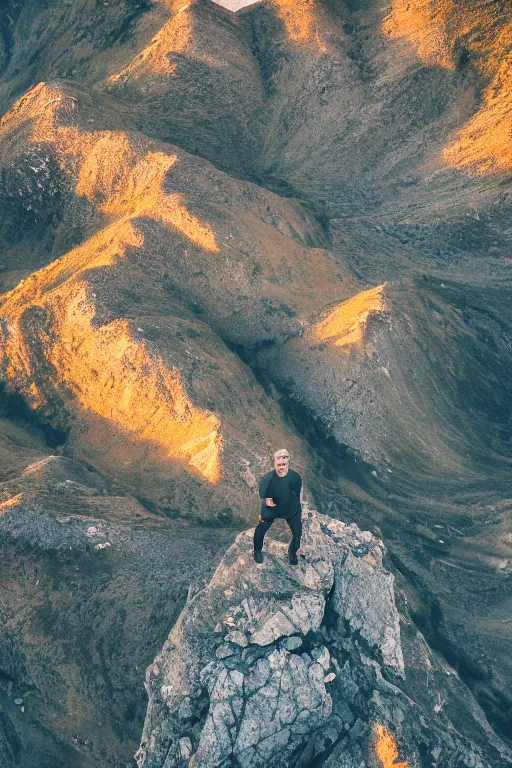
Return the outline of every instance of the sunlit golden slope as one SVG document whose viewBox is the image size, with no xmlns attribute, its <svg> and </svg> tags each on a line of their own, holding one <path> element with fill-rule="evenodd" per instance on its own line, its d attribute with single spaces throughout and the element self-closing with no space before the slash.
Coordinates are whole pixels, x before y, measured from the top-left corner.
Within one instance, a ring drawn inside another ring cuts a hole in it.
<svg viewBox="0 0 512 768">
<path fill-rule="evenodd" d="M 176 228 L 194 243 L 208 251 L 218 251 L 214 236 L 210 228 L 200 223 L 181 203 L 181 195 L 164 195 L 162 188 L 166 173 L 178 162 L 178 157 L 160 152 L 149 152 L 141 158 L 139 152 L 131 146 L 129 136 L 123 132 L 104 131 L 84 132 L 75 127 L 65 127 L 54 124 L 55 110 L 51 106 L 67 100 L 72 112 L 77 100 L 39 84 L 30 96 L 37 102 L 35 121 L 31 143 L 53 143 L 63 168 L 66 172 L 71 166 L 77 175 L 76 194 L 87 198 L 106 214 L 150 217 Z M 16 104 L 12 111 L 0 120 L 0 132 L 12 130 L 11 122 L 18 108 Z M 46 102 L 41 105 L 38 99 L 39 93 Z"/>
<path fill-rule="evenodd" d="M 243 176 L 249 175 L 254 165 L 255 129 L 264 101 L 264 90 L 257 64 L 251 52 L 250 38 L 235 16 L 211 2 L 175 0 L 155 3 L 134 24 L 131 45 L 115 44 L 108 74 L 94 81 L 94 88 L 112 95 L 130 108 L 136 126 L 147 135 L 179 144 L 182 148 L 209 159 L 224 170 Z"/>
<path fill-rule="evenodd" d="M 34 405 L 42 405 L 45 399 L 41 386 L 47 391 L 50 384 L 57 389 L 69 390 L 84 410 L 108 420 L 131 435 L 134 442 L 149 441 L 163 449 L 164 456 L 171 460 L 185 460 L 210 482 L 219 480 L 221 439 L 219 419 L 212 413 L 196 408 L 184 392 L 178 368 L 168 369 L 161 358 L 149 352 L 143 344 L 133 336 L 131 325 L 127 320 L 117 320 L 95 329 L 92 324 L 95 313 L 94 301 L 89 300 L 88 284 L 73 280 L 54 289 L 44 285 L 46 274 L 38 275 L 13 296 L 8 298 L 2 308 L 7 330 L 2 352 L 7 358 L 6 376 L 16 384 L 31 382 L 31 398 Z M 51 326 L 51 333 L 41 332 L 40 341 L 45 361 L 35 357 L 29 341 L 23 336 L 24 316 L 29 306 L 36 306 Z M 37 386 L 42 377 L 37 368 L 50 366 L 51 380 Z M 32 288 L 37 280 L 39 293 L 34 296 Z"/>
<path fill-rule="evenodd" d="M 307 336 L 320 341 L 326 341 L 334 345 L 348 348 L 352 345 L 363 346 L 364 332 L 370 315 L 384 311 L 386 305 L 383 294 L 385 284 L 365 291 L 342 303 L 328 312 L 327 316 L 316 324 L 313 329 L 308 330 Z"/>
<path fill-rule="evenodd" d="M 486 302 L 473 286 L 419 278 L 395 281 L 364 291 L 329 309 L 328 313 L 306 327 L 302 336 L 278 348 L 261 350 L 259 363 L 299 401 L 321 419 L 325 430 L 342 443 L 355 447 L 362 456 L 379 467 L 384 484 L 396 483 L 400 493 L 412 487 L 431 496 L 439 486 L 443 495 L 450 486 L 463 486 L 494 476 L 495 487 L 504 480 L 509 465 L 507 435 L 496 423 L 508 423 L 508 373 L 511 359 L 498 351 L 505 348 L 509 327 L 507 289 L 488 291 L 494 312 L 502 318 L 502 328 L 493 318 L 486 316 Z M 493 342 L 486 336 L 492 326 Z"/>
<path fill-rule="evenodd" d="M 313 45 L 320 53 L 325 53 L 327 49 L 322 37 L 321 24 L 319 18 L 321 11 L 321 4 L 316 0 L 273 0 L 272 4 L 278 17 L 284 25 L 287 36 L 291 42 L 301 45 Z"/>
<path fill-rule="evenodd" d="M 170 61 L 170 57 L 174 54 L 185 52 L 191 39 L 193 20 L 189 9 L 191 4 L 178 0 L 171 2 L 158 1 L 163 5 L 168 7 L 171 12 L 171 17 L 158 31 L 149 44 L 127 65 L 121 68 L 119 72 L 109 76 L 108 81 L 112 83 L 116 83 L 130 76 L 143 79 L 154 88 L 155 77 L 161 75 L 172 75 L 176 70 L 176 65 Z"/>
<path fill-rule="evenodd" d="M 206 317 L 232 341 L 245 337 L 253 343 L 272 337 L 273 333 L 301 329 L 299 313 L 304 316 L 336 297 L 342 299 L 349 295 L 355 282 L 335 257 L 324 249 L 305 247 L 307 241 L 322 235 L 307 211 L 253 185 L 232 180 L 199 159 L 190 157 L 177 148 L 152 142 L 136 132 L 94 130 L 87 128 L 88 120 L 102 121 L 94 110 L 86 112 L 96 117 L 85 118 L 82 105 L 87 95 L 60 86 L 39 84 L 18 102 L 0 123 L 0 140 L 11 143 L 23 126 L 24 140 L 37 146 L 51 149 L 65 173 L 72 179 L 76 196 L 87 198 L 104 217 L 103 221 L 117 221 L 118 229 L 137 219 L 137 230 L 146 230 L 150 222 L 164 226 L 169 238 L 154 255 L 161 275 L 165 273 L 187 297 L 201 304 Z M 92 235 L 94 244 L 101 232 Z M 103 258 L 109 261 L 108 248 Z"/>
<path fill-rule="evenodd" d="M 391 38 L 408 40 L 414 47 L 417 54 L 425 64 L 436 65 L 449 69 L 455 69 L 455 63 L 453 54 L 456 19 L 453 19 L 453 12 L 456 6 L 455 0 L 443 0 L 434 4 L 426 0 L 413 0 L 409 3 L 405 0 L 393 0 L 391 12 L 384 21 L 382 26 L 384 34 Z"/>
<path fill-rule="evenodd" d="M 512 170 L 512 55 L 509 50 L 512 39 L 512 14 L 502 3 L 447 0 L 433 3 L 428 0 L 394 0 L 391 12 L 382 24 L 385 36 L 409 41 L 424 64 L 455 70 L 462 57 L 479 71 L 485 84 L 481 106 L 476 115 L 458 131 L 456 138 L 444 151 L 444 158 L 451 165 L 484 173 Z"/>
<path fill-rule="evenodd" d="M 89 303 L 87 284 L 78 282 L 85 269 L 109 266 L 125 255 L 127 246 L 141 247 L 144 236 L 132 225 L 130 217 L 143 216 L 154 218 L 174 227 L 205 250 L 218 250 L 211 230 L 202 224 L 181 204 L 179 195 L 164 196 L 161 189 L 164 174 L 178 159 L 161 153 L 148 153 L 140 165 L 126 135 L 113 133 L 80 134 L 77 128 L 58 127 L 53 124 L 52 98 L 48 98 L 46 110 L 35 121 L 32 142 L 54 142 L 64 169 L 67 160 L 78 164 L 76 192 L 97 203 L 100 210 L 118 216 L 117 220 L 79 247 L 31 278 L 3 303 L 4 317 L 11 317 L 10 309 L 17 304 L 21 317 L 30 305 L 50 313 L 53 345 L 48 336 L 44 351 L 56 379 L 54 385 L 69 388 L 84 408 L 113 422 L 139 440 L 150 440 L 163 447 L 169 458 L 186 458 L 208 481 L 217 482 L 220 472 L 220 450 L 219 421 L 212 414 L 196 409 L 183 392 L 178 370 L 167 371 L 162 361 L 149 355 L 143 346 L 132 338 L 129 323 L 120 319 L 95 331 L 91 324 L 95 314 L 94 302 Z M 34 383 L 39 376 L 26 351 L 23 336 L 9 328 L 4 354 L 7 358 L 6 376 L 15 381 L 21 372 Z M 39 90 L 48 97 L 63 98 L 41 86 Z M 9 127 L 9 114 L 0 125 L 0 130 Z"/>
<path fill-rule="evenodd" d="M 201 306 L 201 317 L 230 340 L 301 331 L 301 313 L 313 310 L 335 291 L 342 300 L 353 283 L 324 249 L 304 249 L 305 225 L 295 211 L 269 193 L 230 181 L 210 168 L 203 178 L 197 176 L 197 161 L 170 147 L 149 142 L 136 132 L 90 130 L 82 106 L 86 95 L 55 85 L 40 84 L 18 101 L 0 123 L 0 142 L 51 149 L 54 159 L 72 183 L 77 199 L 84 198 L 95 208 L 103 225 L 84 241 L 27 278 L 0 300 L 2 324 L 1 367 L 10 387 L 23 392 L 29 403 L 63 426 L 73 411 L 71 442 L 78 453 L 114 473 L 129 473 L 153 495 L 163 496 L 166 479 L 187 466 L 210 484 L 225 480 L 232 488 L 227 497 L 242 498 L 247 481 L 235 480 L 242 469 L 239 451 L 264 461 L 274 440 L 284 441 L 277 410 L 271 417 L 250 374 L 204 323 L 196 321 L 190 308 Z M 212 195 L 222 196 L 222 206 Z"/>
<path fill-rule="evenodd" d="M 512 171 L 512 54 L 508 53 L 500 65 L 496 74 L 484 92 L 482 106 L 475 116 L 459 131 L 455 140 L 445 149 L 444 158 L 453 166 L 475 171 L 479 173 L 508 172 Z M 508 39 L 512 41 L 512 23 L 507 30 Z"/>
<path fill-rule="evenodd" d="M 303 196 L 314 200 L 329 220 L 338 219 L 343 229 L 351 219 L 356 229 L 362 217 L 379 218 L 384 225 L 413 218 L 423 222 L 465 217 L 474 198 L 487 211 L 500 198 L 502 177 L 510 172 L 511 122 L 509 68 L 512 4 L 499 2 L 402 0 L 386 3 L 369 0 L 363 3 L 309 3 L 303 17 L 300 4 L 263 3 L 245 15 L 255 36 L 269 92 L 261 134 L 260 162 L 263 174 L 285 180 Z M 311 34 L 316 34 L 329 53 L 311 43 Z M 375 279 L 379 283 L 388 276 L 383 273 Z M 289 18 L 288 27 L 278 19 Z M 292 29 L 293 19 L 300 34 Z"/>
<path fill-rule="evenodd" d="M 149 136 L 176 144 L 238 177 L 284 182 L 286 195 L 294 190 L 326 207 L 329 218 L 375 211 L 384 206 L 383 217 L 406 215 L 410 205 L 435 218 L 439 209 L 462 209 L 472 190 L 464 189 L 468 170 L 503 173 L 510 170 L 510 86 L 505 72 L 512 11 L 509 3 L 444 0 L 433 4 L 427 0 L 351 3 L 269 0 L 236 15 L 206 0 L 143 3 L 125 19 L 119 3 L 92 9 L 85 0 L 73 0 L 73 14 L 64 0 L 55 0 L 51 9 L 42 9 L 12 41 L 12 56 L 0 84 L 0 102 L 8 106 L 26 83 L 65 77 L 116 100 L 118 117 Z M 37 53 L 27 71 L 23 38 Z M 441 189 L 434 204 L 431 193 L 433 177 Z M 500 194 L 489 192 L 489 205 Z"/>
<path fill-rule="evenodd" d="M 124 515 L 126 492 L 161 513 L 227 523 L 237 514 L 254 524 L 258 507 L 254 485 L 277 445 L 290 447 L 294 463 L 331 515 L 384 526 L 402 583 L 412 591 L 419 622 L 466 672 L 477 696 L 504 731 L 510 701 L 509 604 L 502 598 L 508 571 L 497 573 L 498 562 L 508 556 L 505 519 L 492 526 L 510 488 L 511 323 L 506 268 L 510 254 L 506 175 L 509 168 L 509 3 L 266 0 L 247 13 L 232 15 L 207 0 L 184 2 L 32 0 L 8 22 L 0 12 L 0 142 L 1 198 L 2 284 L 9 293 L 0 299 L 0 380 L 36 410 L 30 416 L 56 428 L 62 451 L 99 469 L 117 496 L 116 509 Z M 123 738 L 133 700 L 122 692 L 125 684 L 144 696 L 128 643 L 118 636 L 118 612 L 106 634 L 125 650 L 126 666 L 115 664 L 117 677 L 90 687 L 97 672 L 89 663 L 103 647 L 96 636 L 80 673 L 97 703 L 113 683 L 117 708 L 115 738 Z M 151 602 L 157 580 L 150 560 L 147 592 L 123 593 L 141 622 L 125 626 L 144 654 L 164 628 L 152 620 L 169 601 Z M 62 597 L 69 591 L 65 577 L 46 626 L 60 637 L 44 660 L 48 679 L 60 677 Z M 114 699 L 92 713 L 74 672 L 62 682 L 73 704 L 93 730 Z M 412 760 L 384 729 L 368 759 L 394 765 Z M 58 712 L 48 730 L 76 745 L 75 728 L 59 711 L 60 684 L 46 692 Z M 86 629 L 104 610 L 106 592 L 102 591 L 83 603 Z M 83 658 L 82 626 L 63 657 Z M 36 553 L 14 569 L 29 587 Z M 21 433 L 12 430 L 0 453 L 16 452 Z M 135 549 L 146 563 L 151 535 L 143 522 L 145 538 Z M 462 532 L 480 521 L 484 532 L 467 543 Z M 106 758 L 91 759 L 91 764 L 120 763 L 109 744 Z M 183 585 L 196 555 L 185 548 Z M 476 550 L 494 571 L 480 575 Z M 39 459 L 47 453 L 42 440 L 29 446 Z M 69 612 L 76 618 L 76 592 L 69 592 Z M 22 459 L 15 457 L 5 471 L 15 472 Z M 33 651 L 33 624 L 24 635 Z M 25 599 L 11 608 L 30 613 Z M 196 557 L 212 558 L 208 547 Z"/>
<path fill-rule="evenodd" d="M 395 739 L 392 733 L 386 727 L 378 723 L 375 727 L 375 751 L 380 761 L 383 768 L 408 768 L 409 763 L 405 761 L 398 762 L 399 755 Z"/>
</svg>

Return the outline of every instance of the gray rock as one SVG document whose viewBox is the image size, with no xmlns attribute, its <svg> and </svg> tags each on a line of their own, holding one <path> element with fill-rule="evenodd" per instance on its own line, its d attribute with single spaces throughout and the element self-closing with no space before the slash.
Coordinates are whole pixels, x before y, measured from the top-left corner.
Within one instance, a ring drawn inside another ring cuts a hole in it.
<svg viewBox="0 0 512 768">
<path fill-rule="evenodd" d="M 271 672 L 270 665 L 266 659 L 258 659 L 250 668 L 246 678 L 246 693 L 251 694 L 264 685 L 269 679 Z"/>
<path fill-rule="evenodd" d="M 325 646 L 320 646 L 312 649 L 310 653 L 311 657 L 317 662 L 326 670 L 328 670 L 330 665 L 331 659 L 329 651 Z"/>
<path fill-rule="evenodd" d="M 179 740 L 180 755 L 185 761 L 189 758 L 192 753 L 192 743 L 188 737 L 184 737 Z"/>
<path fill-rule="evenodd" d="M 225 640 L 240 646 L 240 647 L 245 648 L 248 644 L 248 640 L 245 634 L 239 630 L 235 630 L 230 632 L 225 636 Z"/>
<path fill-rule="evenodd" d="M 229 644 L 225 643 L 218 647 L 215 653 L 217 659 L 222 659 L 234 655 L 235 651 Z"/>
<path fill-rule="evenodd" d="M 362 637 L 373 647 L 380 649 L 385 664 L 395 670 L 400 676 L 404 676 L 404 662 L 400 639 L 399 617 L 394 600 L 394 576 L 383 569 L 355 556 L 349 552 L 343 565 L 343 574 L 335 582 L 335 590 L 333 598 L 333 605 L 336 611 L 348 621 L 352 630 L 360 632 Z"/>
<path fill-rule="evenodd" d="M 193 712 L 190 700 L 187 696 L 180 703 L 179 707 L 177 712 L 179 720 L 184 721 L 191 719 L 193 716 Z"/>
<path fill-rule="evenodd" d="M 288 638 L 283 642 L 283 646 L 290 651 L 296 650 L 302 646 L 303 642 L 302 638 L 298 636 L 293 636 Z"/>
<path fill-rule="evenodd" d="M 243 768 L 306 768 L 326 751 L 325 768 L 353 768 L 375 762 L 376 723 L 388 729 L 411 768 L 421 765 L 417 744 L 441 749 L 438 768 L 460 765 L 470 753 L 480 760 L 480 748 L 461 736 L 443 715 L 435 715 L 431 692 L 416 684 L 414 670 L 411 692 L 422 698 L 420 707 L 409 695 L 398 611 L 394 601 L 394 577 L 382 567 L 382 541 L 310 510 L 303 512 L 303 558 L 294 569 L 287 564 L 287 545 L 269 538 L 264 568 L 255 568 L 252 557 L 252 530 L 241 533 L 222 558 L 210 582 L 188 601 L 161 652 L 148 669 L 146 679 L 149 703 L 141 744 L 136 756 L 139 768 L 226 768 L 235 764 Z M 418 632 L 408 652 L 422 671 L 426 663 L 434 677 L 437 662 Z M 491 730 L 473 703 L 467 706 L 467 721 L 483 730 L 485 738 L 490 738 Z M 462 684 L 439 665 L 438 680 L 458 688 L 457 705 L 468 694 Z M 330 605 L 329 631 L 322 624 L 327 601 Z M 492 734 L 497 750 L 506 749 Z M 224 630 L 224 642 L 218 646 L 220 628 Z M 352 552 L 364 542 L 365 552 Z"/>
</svg>

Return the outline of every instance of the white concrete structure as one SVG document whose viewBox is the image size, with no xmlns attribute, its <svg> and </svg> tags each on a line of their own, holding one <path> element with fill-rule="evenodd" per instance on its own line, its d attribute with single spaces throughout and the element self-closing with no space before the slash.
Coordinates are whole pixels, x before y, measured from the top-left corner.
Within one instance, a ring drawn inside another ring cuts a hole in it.
<svg viewBox="0 0 512 768">
<path fill-rule="evenodd" d="M 217 4 L 221 5 L 231 11 L 235 12 L 241 9 L 252 5 L 256 5 L 260 0 L 212 0 Z"/>
</svg>

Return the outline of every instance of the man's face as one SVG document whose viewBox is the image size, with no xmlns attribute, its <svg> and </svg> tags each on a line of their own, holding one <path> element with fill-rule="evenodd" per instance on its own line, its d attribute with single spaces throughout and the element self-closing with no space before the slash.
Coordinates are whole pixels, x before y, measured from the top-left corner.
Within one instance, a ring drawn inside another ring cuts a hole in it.
<svg viewBox="0 0 512 768">
<path fill-rule="evenodd" d="M 286 474 L 288 470 L 290 457 L 288 451 L 284 449 L 281 449 L 274 454 L 274 463 L 275 469 L 278 475 L 282 476 Z"/>
</svg>

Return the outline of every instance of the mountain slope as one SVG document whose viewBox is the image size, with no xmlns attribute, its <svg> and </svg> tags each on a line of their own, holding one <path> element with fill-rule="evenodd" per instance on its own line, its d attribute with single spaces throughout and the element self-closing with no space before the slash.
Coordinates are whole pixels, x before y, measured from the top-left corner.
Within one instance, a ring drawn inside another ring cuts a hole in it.
<svg viewBox="0 0 512 768">
<path fill-rule="evenodd" d="M 105 766 L 131 758 L 140 733 L 145 703 L 139 668 L 109 661 L 86 628 L 96 621 L 105 648 L 119 635 L 119 657 L 151 661 L 184 603 L 187 579 L 208 577 L 223 549 L 257 514 L 256 484 L 277 446 L 287 446 L 321 512 L 369 528 L 387 542 L 391 567 L 410 605 L 410 615 L 432 647 L 456 672 L 501 737 L 510 739 L 510 580 L 512 557 L 509 515 L 511 337 L 510 288 L 510 4 L 500 0 L 439 3 L 365 0 L 266 0 L 234 14 L 207 0 L 177 1 L 7 0 L 0 22 L 0 370 L 5 417 L 0 426 L 3 581 L 11 587 L 5 611 L 11 634 L 0 639 L 8 664 L 1 674 L 5 760 L 29 760 L 38 748 L 50 765 Z M 92 572 L 91 601 L 71 598 L 76 556 Z M 33 690 L 35 741 L 12 697 Z M 87 536 L 90 520 L 113 531 L 112 550 Z M 137 551 L 150 547 L 154 534 L 159 542 L 139 574 Z M 155 595 L 150 586 L 155 568 L 168 590 Z M 123 628 L 135 620 L 140 648 Z M 91 734 L 104 720 L 105 736 L 91 744 Z M 115 708 L 103 706 L 104 691 L 114 692 Z M 159 619 L 146 626 L 142 604 Z M 64 577 L 56 584 L 50 574 L 62 566 Z M 33 637 L 46 650 L 34 653 Z"/>
</svg>

